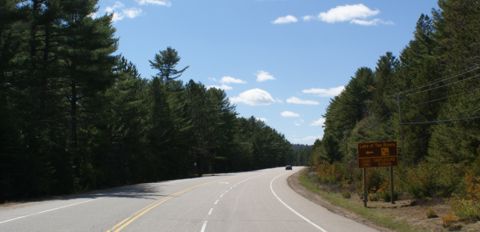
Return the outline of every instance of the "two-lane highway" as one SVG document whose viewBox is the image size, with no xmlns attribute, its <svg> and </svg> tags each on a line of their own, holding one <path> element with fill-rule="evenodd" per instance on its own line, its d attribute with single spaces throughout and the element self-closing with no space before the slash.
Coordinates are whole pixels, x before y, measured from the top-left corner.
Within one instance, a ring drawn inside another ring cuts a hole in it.
<svg viewBox="0 0 480 232">
<path fill-rule="evenodd" d="M 287 177 L 301 168 L 295 167 L 293 172 L 281 168 L 269 169 L 257 171 L 227 174 L 198 178 L 134 185 L 86 194 L 38 202 L 0 206 L 0 231 L 141 231 L 232 232 L 258 231 L 265 232 L 298 231 L 302 232 L 317 231 L 327 232 L 340 231 L 352 231 L 359 232 L 376 230 L 335 214 L 295 193 L 287 184 Z"/>
</svg>

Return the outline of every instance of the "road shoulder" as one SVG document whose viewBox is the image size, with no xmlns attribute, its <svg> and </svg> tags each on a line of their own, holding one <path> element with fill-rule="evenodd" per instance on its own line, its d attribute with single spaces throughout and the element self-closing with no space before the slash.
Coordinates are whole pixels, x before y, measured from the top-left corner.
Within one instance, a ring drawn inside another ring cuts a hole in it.
<svg viewBox="0 0 480 232">
<path fill-rule="evenodd" d="M 291 175 L 287 178 L 287 182 L 290 188 L 300 195 L 309 200 L 325 208 L 334 213 L 348 218 L 365 225 L 376 229 L 380 231 L 390 232 L 393 231 L 387 228 L 381 227 L 366 219 L 356 214 L 341 207 L 332 204 L 317 194 L 309 190 L 301 184 L 299 179 L 305 170 L 306 169 L 301 169 L 303 170 L 298 171 Z"/>
</svg>

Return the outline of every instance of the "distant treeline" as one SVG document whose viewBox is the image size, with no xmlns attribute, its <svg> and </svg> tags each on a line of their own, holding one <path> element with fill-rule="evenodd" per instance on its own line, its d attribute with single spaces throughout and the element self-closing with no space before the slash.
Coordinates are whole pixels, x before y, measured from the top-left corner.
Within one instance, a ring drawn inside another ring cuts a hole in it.
<svg viewBox="0 0 480 232">
<path fill-rule="evenodd" d="M 310 157 L 312 150 L 312 145 L 294 144 L 293 145 L 293 150 L 294 154 L 293 161 L 290 163 L 293 165 L 308 165 L 310 162 Z"/>
<path fill-rule="evenodd" d="M 475 0 L 439 0 L 439 10 L 433 10 L 431 15 L 421 15 L 414 30 L 414 37 L 397 58 L 389 52 L 379 58 L 375 70 L 365 67 L 359 68 L 342 93 L 331 101 L 325 116 L 326 120 L 323 138 L 315 142 L 312 154 L 312 161 L 322 182 L 335 184 L 361 192 L 361 173 L 357 163 L 357 143 L 368 141 L 395 140 L 399 141 L 400 162 L 396 170 L 398 179 L 396 187 L 400 194 L 404 193 L 417 198 L 430 197 L 448 197 L 454 195 L 465 200 L 462 204 L 478 208 L 470 210 L 480 218 L 480 50 L 480 2 Z M 384 169 L 369 169 L 369 192 L 388 199 L 388 179 Z"/>
<path fill-rule="evenodd" d="M 97 1 L 91 0 L 37 0 L 23 1 L 7 0 L 0 2 L 0 200 L 75 192 L 102 187 L 199 175 L 203 173 L 249 170 L 285 165 L 296 160 L 290 143 L 278 132 L 252 117 L 248 119 L 239 117 L 223 91 L 215 88 L 207 89 L 203 84 L 192 81 L 183 83 L 177 79 L 187 68 L 176 68 L 180 58 L 175 49 L 169 48 L 159 52 L 149 64 L 159 73 L 151 79 L 142 78 L 134 65 L 122 57 L 113 55 L 117 48 L 118 41 L 115 37 L 110 15 L 92 18 Z"/>
</svg>

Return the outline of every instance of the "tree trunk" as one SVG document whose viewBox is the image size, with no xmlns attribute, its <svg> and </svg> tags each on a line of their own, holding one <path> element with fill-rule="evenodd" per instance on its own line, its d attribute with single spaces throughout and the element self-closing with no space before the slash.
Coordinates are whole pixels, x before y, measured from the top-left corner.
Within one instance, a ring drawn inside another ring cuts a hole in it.
<svg viewBox="0 0 480 232">
<path fill-rule="evenodd" d="M 74 151 L 75 150 L 77 149 L 78 142 L 77 139 L 77 103 L 78 99 L 77 94 L 77 88 L 76 81 L 72 79 L 71 83 L 71 87 L 70 106 L 70 111 L 71 125 L 70 123 L 71 131 L 71 145 Z"/>
</svg>

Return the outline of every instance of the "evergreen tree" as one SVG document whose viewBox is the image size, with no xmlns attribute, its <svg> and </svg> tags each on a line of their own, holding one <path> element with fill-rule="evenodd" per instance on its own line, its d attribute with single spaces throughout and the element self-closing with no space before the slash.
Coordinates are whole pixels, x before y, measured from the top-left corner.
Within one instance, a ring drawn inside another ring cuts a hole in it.
<svg viewBox="0 0 480 232">
<path fill-rule="evenodd" d="M 146 155 L 145 147 L 148 147 L 148 140 L 147 133 L 149 126 L 149 110 L 145 94 L 147 91 L 147 81 L 141 78 L 135 66 L 122 57 L 117 62 L 114 72 L 116 76 L 114 83 L 105 93 L 106 100 L 107 104 L 104 108 L 102 116 L 104 131 L 98 139 L 100 142 L 95 161 L 95 167 L 98 173 L 98 183 L 100 186 L 133 183 L 143 179 L 139 177 L 145 164 L 141 162 Z"/>
<path fill-rule="evenodd" d="M 438 2 L 442 12 L 437 15 L 435 27 L 438 32 L 436 38 L 439 47 L 437 54 L 440 64 L 444 66 L 443 77 L 458 77 L 443 81 L 443 93 L 447 95 L 446 103 L 442 105 L 438 118 L 447 122 L 433 127 L 432 137 L 429 152 L 433 160 L 446 163 L 470 163 L 480 156 L 480 130 L 480 124 L 478 110 L 478 103 L 480 96 L 478 90 L 480 86 L 478 66 L 480 62 L 478 58 L 480 51 L 480 11 L 480 2 L 471 0 L 463 1 L 442 0 Z"/>
<path fill-rule="evenodd" d="M 215 156 L 211 152 L 214 147 L 212 145 L 212 138 L 216 121 L 210 121 L 211 111 L 209 108 L 206 88 L 202 85 L 198 84 L 191 80 L 186 84 L 187 102 L 190 112 L 189 116 L 192 122 L 193 140 L 191 146 L 193 156 L 198 168 L 199 174 L 206 172 L 211 172 L 213 169 L 213 160 Z"/>
<path fill-rule="evenodd" d="M 372 100 L 370 107 L 370 112 L 376 117 L 382 120 L 387 120 L 391 116 L 392 112 L 391 110 L 393 103 L 388 96 L 394 93 L 393 89 L 395 89 L 394 76 L 398 63 L 397 59 L 393 55 L 391 52 L 387 52 L 385 55 L 381 56 L 377 63 L 377 66 L 375 72 L 374 84 L 374 88 Z"/>
<path fill-rule="evenodd" d="M 433 22 L 429 16 L 422 14 L 417 23 L 414 38 L 402 52 L 400 56 L 401 63 L 397 77 L 399 83 L 398 92 L 399 92 L 398 99 L 400 106 L 400 116 L 396 111 L 396 121 L 400 120 L 407 125 L 401 125 L 399 129 L 402 137 L 401 140 L 403 149 L 401 159 L 406 164 L 416 164 L 423 160 L 427 153 L 428 145 L 430 138 L 430 129 L 431 125 L 427 124 L 412 125 L 407 123 L 416 122 L 426 122 L 436 120 L 439 107 L 445 100 L 442 96 L 444 93 L 438 90 L 426 91 L 441 75 L 435 56 L 436 44 L 434 38 L 435 30 L 433 26 Z"/>
<path fill-rule="evenodd" d="M 180 56 L 179 56 L 177 51 L 171 47 L 167 47 L 167 49 L 161 51 L 155 55 L 154 60 L 149 61 L 152 68 L 157 69 L 158 71 L 157 77 L 161 79 L 164 82 L 168 82 L 175 79 L 179 78 L 188 67 L 184 67 L 183 69 L 177 70 L 176 67 L 180 60 Z"/>
<path fill-rule="evenodd" d="M 166 161 L 167 161 L 166 157 L 171 150 L 170 145 L 172 142 L 174 132 L 173 123 L 172 125 L 170 110 L 167 101 L 167 97 L 166 86 L 162 84 L 159 78 L 154 77 L 151 84 L 151 95 L 153 98 L 152 106 L 151 127 L 149 135 L 149 141 L 151 149 L 151 153 L 148 158 L 149 167 L 147 170 L 152 171 L 146 176 L 150 176 L 156 179 L 160 179 L 162 176 L 167 174 L 169 165 Z"/>
</svg>

